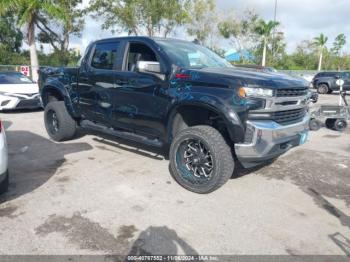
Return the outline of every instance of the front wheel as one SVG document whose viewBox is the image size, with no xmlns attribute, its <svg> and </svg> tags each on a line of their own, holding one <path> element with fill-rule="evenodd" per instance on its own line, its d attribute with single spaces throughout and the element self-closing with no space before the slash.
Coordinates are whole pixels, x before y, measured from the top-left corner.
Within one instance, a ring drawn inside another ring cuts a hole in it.
<svg viewBox="0 0 350 262">
<path fill-rule="evenodd" d="M 45 108 L 44 116 L 45 126 L 48 133 L 51 138 L 55 141 L 61 141 L 68 140 L 74 137 L 77 128 L 76 121 L 71 117 L 66 108 L 64 101 L 53 101 L 48 104 Z"/>
<path fill-rule="evenodd" d="M 227 182 L 233 173 L 234 167 L 234 160 L 232 156 L 231 148 L 227 143 L 219 131 L 212 127 L 208 126 L 194 126 L 180 131 L 175 137 L 170 148 L 170 170 L 173 177 L 181 186 L 193 192 L 202 194 L 209 193 L 217 189 Z"/>
<path fill-rule="evenodd" d="M 320 122 L 316 119 L 312 118 L 314 119 L 310 119 L 309 124 L 309 129 L 313 131 L 315 131 L 319 130 L 321 126 L 320 127 Z"/>
</svg>

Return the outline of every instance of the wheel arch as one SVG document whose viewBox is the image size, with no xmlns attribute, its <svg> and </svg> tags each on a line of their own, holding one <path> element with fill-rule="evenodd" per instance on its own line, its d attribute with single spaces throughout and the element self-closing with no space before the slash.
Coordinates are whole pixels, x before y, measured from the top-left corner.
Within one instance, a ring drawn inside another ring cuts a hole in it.
<svg viewBox="0 0 350 262">
<path fill-rule="evenodd" d="M 176 130 L 176 127 L 182 126 L 175 121 L 184 121 L 187 126 L 202 125 L 204 124 L 212 126 L 226 129 L 227 130 L 218 130 L 226 133 L 222 135 L 234 142 L 238 142 L 244 140 L 244 132 L 243 127 L 237 116 L 237 121 L 228 118 L 226 114 L 222 112 L 222 110 L 209 104 L 198 102 L 190 101 L 192 102 L 184 102 L 173 106 L 168 112 L 166 128 L 167 132 L 166 137 L 167 143 L 170 144 L 174 136 L 177 132 L 181 130 Z M 180 115 L 182 117 L 177 117 Z"/>
<path fill-rule="evenodd" d="M 328 81 L 319 81 L 317 84 L 317 86 L 324 84 L 328 86 L 329 88 L 330 86 L 330 82 Z"/>
<path fill-rule="evenodd" d="M 44 108 L 49 102 L 54 101 L 64 101 L 68 111 L 71 115 L 75 118 L 79 117 L 75 109 L 71 100 L 71 98 L 68 92 L 63 86 L 51 84 L 48 84 L 43 87 L 41 91 L 41 95 L 42 103 Z"/>
</svg>

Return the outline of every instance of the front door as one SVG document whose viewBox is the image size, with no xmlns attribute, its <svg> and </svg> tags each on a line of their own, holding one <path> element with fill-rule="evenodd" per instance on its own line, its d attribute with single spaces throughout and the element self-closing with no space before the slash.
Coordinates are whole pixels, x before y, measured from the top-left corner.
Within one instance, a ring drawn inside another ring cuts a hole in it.
<svg viewBox="0 0 350 262">
<path fill-rule="evenodd" d="M 136 66 L 138 61 L 159 61 L 154 51 L 149 47 L 142 43 L 129 43 L 127 58 L 124 69 L 121 73 L 115 72 L 115 79 L 116 87 L 113 95 L 115 107 L 113 116 L 115 121 L 112 121 L 119 127 L 127 129 L 135 132 L 154 137 L 160 137 L 164 135 L 165 131 L 165 125 L 164 121 L 167 111 L 167 107 L 169 103 L 169 98 L 167 94 L 168 89 L 167 82 L 152 74 L 142 73 L 138 72 Z"/>
</svg>

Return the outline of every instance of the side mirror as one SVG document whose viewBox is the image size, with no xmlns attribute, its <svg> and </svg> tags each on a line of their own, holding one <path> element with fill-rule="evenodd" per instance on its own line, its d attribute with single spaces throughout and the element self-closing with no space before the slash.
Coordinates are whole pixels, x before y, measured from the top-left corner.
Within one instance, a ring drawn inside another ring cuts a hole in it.
<svg viewBox="0 0 350 262">
<path fill-rule="evenodd" d="M 160 64 L 159 62 L 149 61 L 138 61 L 137 64 L 137 70 L 140 72 L 144 73 L 148 73 L 161 74 Z"/>
<path fill-rule="evenodd" d="M 161 71 L 160 64 L 159 62 L 149 61 L 138 61 L 136 67 L 138 72 L 143 73 L 147 73 L 153 75 L 164 81 L 165 79 L 165 73 L 164 75 Z"/>
</svg>

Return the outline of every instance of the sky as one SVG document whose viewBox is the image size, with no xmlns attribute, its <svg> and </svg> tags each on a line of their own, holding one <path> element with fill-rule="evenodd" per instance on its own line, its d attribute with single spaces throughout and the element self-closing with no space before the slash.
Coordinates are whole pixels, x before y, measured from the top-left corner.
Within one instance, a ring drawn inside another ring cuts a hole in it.
<svg viewBox="0 0 350 262">
<path fill-rule="evenodd" d="M 292 52 L 299 43 L 303 40 L 309 39 L 310 40 L 322 33 L 329 37 L 327 46 L 331 47 L 335 37 L 342 32 L 347 36 L 348 40 L 346 45 L 344 51 L 350 53 L 350 0 L 277 0 L 277 20 L 281 23 L 280 28 L 284 33 L 286 40 L 288 52 Z M 234 13 L 239 14 L 248 8 L 255 11 L 258 15 L 266 20 L 273 20 L 274 16 L 274 12 L 275 0 L 217 0 L 218 14 L 229 14 L 231 9 Z M 100 28 L 101 21 L 95 20 L 87 16 L 84 30 L 81 38 L 73 38 L 70 46 L 79 48 L 82 53 L 90 41 L 113 36 L 110 31 L 105 31 Z M 177 32 L 173 37 L 180 38 L 188 38 L 185 34 Z M 89 0 L 84 0 L 84 5 L 88 4 Z"/>
</svg>

